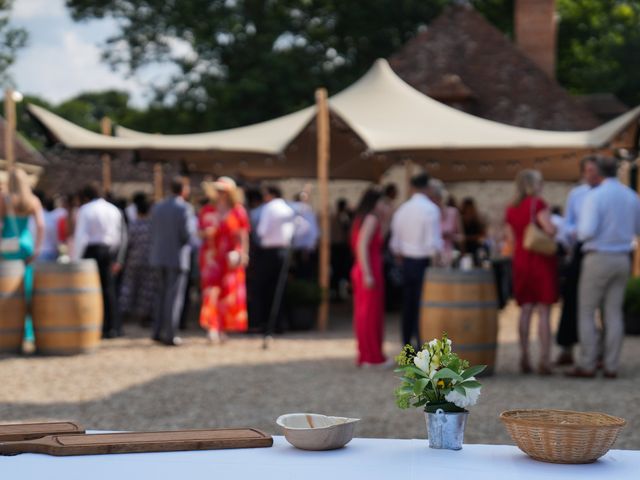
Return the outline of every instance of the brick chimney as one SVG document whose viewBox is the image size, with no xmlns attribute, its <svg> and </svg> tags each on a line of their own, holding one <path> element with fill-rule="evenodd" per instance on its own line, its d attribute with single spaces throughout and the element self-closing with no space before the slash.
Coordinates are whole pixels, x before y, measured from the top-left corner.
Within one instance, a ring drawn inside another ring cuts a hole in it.
<svg viewBox="0 0 640 480">
<path fill-rule="evenodd" d="M 556 43 L 557 29 L 555 9 L 555 0 L 515 0 L 515 35 L 516 45 L 552 78 L 555 78 L 556 56 Z"/>
</svg>

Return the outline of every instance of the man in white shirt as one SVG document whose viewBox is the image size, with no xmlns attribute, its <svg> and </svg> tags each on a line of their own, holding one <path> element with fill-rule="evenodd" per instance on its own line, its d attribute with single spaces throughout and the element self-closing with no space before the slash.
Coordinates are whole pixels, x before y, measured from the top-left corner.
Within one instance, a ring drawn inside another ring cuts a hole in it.
<svg viewBox="0 0 640 480">
<path fill-rule="evenodd" d="M 72 259 L 77 260 L 82 258 L 95 260 L 98 266 L 103 297 L 104 313 L 102 331 L 103 338 L 114 338 L 122 335 L 120 318 L 117 308 L 115 274 L 119 271 L 126 246 L 126 230 L 123 216 L 118 208 L 101 197 L 99 185 L 95 182 L 84 186 L 81 195 L 85 203 L 80 207 L 78 211 L 74 236 L 74 248 Z"/>
<path fill-rule="evenodd" d="M 282 198 L 281 190 L 275 186 L 268 186 L 265 191 L 264 197 L 265 203 L 261 210 L 256 232 L 261 247 L 259 257 L 255 259 L 256 289 L 256 306 L 255 311 L 259 318 L 259 323 L 264 330 L 274 326 L 268 324 L 274 300 L 279 304 L 281 299 L 275 299 L 276 290 L 282 271 L 285 266 L 285 259 L 289 253 L 294 233 L 295 211 Z M 278 318 L 277 311 L 274 318 Z"/>
<path fill-rule="evenodd" d="M 402 260 L 403 279 L 402 340 L 403 344 L 419 345 L 418 319 L 423 277 L 428 266 L 443 246 L 440 223 L 440 210 L 427 196 L 428 191 L 429 177 L 425 172 L 415 176 L 411 179 L 412 197 L 398 208 L 391 221 L 391 231 L 390 250 Z"/>
</svg>

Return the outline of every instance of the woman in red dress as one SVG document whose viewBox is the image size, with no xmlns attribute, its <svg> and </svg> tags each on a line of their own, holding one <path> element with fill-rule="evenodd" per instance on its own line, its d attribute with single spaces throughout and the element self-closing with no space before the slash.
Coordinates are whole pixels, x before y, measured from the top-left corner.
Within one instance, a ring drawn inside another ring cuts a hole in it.
<svg viewBox="0 0 640 480">
<path fill-rule="evenodd" d="M 200 324 L 207 332 L 209 340 L 213 343 L 220 343 L 226 339 L 225 332 L 232 332 L 246 331 L 248 324 L 247 319 L 245 269 L 248 259 L 248 244 L 249 222 L 245 209 L 238 201 L 238 191 L 235 183 L 230 177 L 220 177 L 216 182 L 203 182 L 203 188 L 211 201 L 201 209 L 199 216 L 199 231 L 203 240 L 199 260 L 202 294 L 202 305 L 200 315 Z"/>
<path fill-rule="evenodd" d="M 353 292 L 354 330 L 358 345 L 358 354 L 357 365 L 362 366 L 384 364 L 386 360 L 382 350 L 384 319 L 384 285 L 382 251 L 383 243 L 380 215 L 382 215 L 381 192 L 378 188 L 370 188 L 364 194 L 356 211 L 351 234 L 351 246 L 353 250 L 355 261 L 351 271 L 351 276 Z"/>
<path fill-rule="evenodd" d="M 539 171 L 525 170 L 520 172 L 516 178 L 517 195 L 514 201 L 506 212 L 506 222 L 510 226 L 514 242 L 513 263 L 513 280 L 514 296 L 521 309 L 519 324 L 519 334 L 521 350 L 520 368 L 523 373 L 531 373 L 529 355 L 529 332 L 532 313 L 537 308 L 539 319 L 540 357 L 538 368 L 539 374 L 551 374 L 550 351 L 551 342 L 550 319 L 551 305 L 558 300 L 557 271 L 557 259 L 555 255 L 545 255 L 527 250 L 522 246 L 526 227 L 533 222 L 551 237 L 555 235 L 556 229 L 550 219 L 550 212 L 546 203 L 540 196 L 542 189 L 542 177 Z"/>
</svg>

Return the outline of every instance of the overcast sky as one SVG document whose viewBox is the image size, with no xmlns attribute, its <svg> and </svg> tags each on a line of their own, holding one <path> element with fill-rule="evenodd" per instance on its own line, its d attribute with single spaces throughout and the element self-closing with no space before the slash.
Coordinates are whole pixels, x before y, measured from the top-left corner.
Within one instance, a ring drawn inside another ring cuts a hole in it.
<svg viewBox="0 0 640 480">
<path fill-rule="evenodd" d="M 100 60 L 100 46 L 108 36 L 115 32 L 116 26 L 114 20 L 105 20 L 77 23 L 72 20 L 64 4 L 64 0 L 15 0 L 10 22 L 27 30 L 29 35 L 28 46 L 18 52 L 17 61 L 10 70 L 18 90 L 25 94 L 36 94 L 54 103 L 67 99 L 81 92 L 115 88 L 129 91 L 133 96 L 134 103 L 139 106 L 145 103 L 145 92 L 149 91 L 148 85 L 152 82 L 161 82 L 168 76 L 168 68 L 151 67 L 134 78 L 128 78 L 122 73 L 112 71 L 109 66 Z"/>
</svg>

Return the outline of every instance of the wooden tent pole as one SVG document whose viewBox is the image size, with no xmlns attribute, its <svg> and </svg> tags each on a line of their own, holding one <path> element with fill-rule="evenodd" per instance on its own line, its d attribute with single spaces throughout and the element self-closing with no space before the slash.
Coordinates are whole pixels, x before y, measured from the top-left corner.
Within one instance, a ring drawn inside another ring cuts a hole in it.
<svg viewBox="0 0 640 480">
<path fill-rule="evenodd" d="M 111 157 L 108 153 L 104 153 L 101 155 L 102 165 L 102 176 L 103 190 L 105 193 L 111 192 L 112 187 L 111 164 Z M 101 126 L 101 131 L 103 135 L 112 136 L 112 123 L 109 117 L 105 116 L 101 120 L 100 124 Z"/>
<path fill-rule="evenodd" d="M 330 244 L 329 191 L 328 187 L 329 177 L 330 149 L 330 125 L 327 90 L 323 88 L 318 88 L 315 93 L 317 109 L 317 174 L 319 198 L 320 239 L 319 252 L 319 285 L 323 292 L 322 299 L 318 313 L 317 328 L 323 332 L 328 327 L 329 304 L 330 272 Z"/>
<path fill-rule="evenodd" d="M 162 163 L 158 162 L 154 164 L 153 172 L 154 178 L 154 198 L 156 202 L 161 201 L 163 197 L 163 176 Z"/>
<path fill-rule="evenodd" d="M 5 158 L 7 162 L 7 172 L 11 171 L 14 167 L 15 159 L 14 143 L 16 126 L 16 111 L 14 97 L 14 90 L 10 88 L 5 89 L 4 106 L 4 111 L 6 123 L 5 126 Z"/>
<path fill-rule="evenodd" d="M 414 169 L 414 165 L 412 159 L 405 159 L 405 199 L 409 199 L 411 195 L 411 180 L 413 176 Z"/>
</svg>

